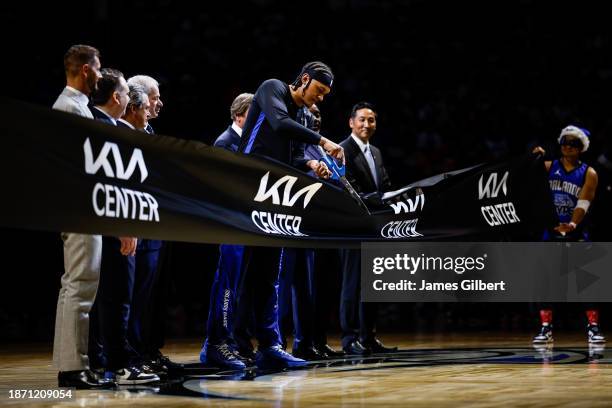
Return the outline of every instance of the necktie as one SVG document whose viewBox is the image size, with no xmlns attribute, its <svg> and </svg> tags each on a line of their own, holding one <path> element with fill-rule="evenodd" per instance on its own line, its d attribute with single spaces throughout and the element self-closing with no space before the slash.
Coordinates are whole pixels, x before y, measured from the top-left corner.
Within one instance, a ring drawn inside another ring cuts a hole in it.
<svg viewBox="0 0 612 408">
<path fill-rule="evenodd" d="M 364 153 L 367 162 L 370 169 L 371 174 L 373 178 L 377 188 L 378 188 L 378 182 L 375 164 L 374 160 L 369 144 L 365 146 Z"/>
</svg>

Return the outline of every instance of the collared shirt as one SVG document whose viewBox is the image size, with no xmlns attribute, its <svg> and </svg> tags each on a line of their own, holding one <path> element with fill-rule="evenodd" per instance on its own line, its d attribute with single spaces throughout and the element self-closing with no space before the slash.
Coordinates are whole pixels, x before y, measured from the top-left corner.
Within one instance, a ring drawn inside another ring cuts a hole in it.
<svg viewBox="0 0 612 408">
<path fill-rule="evenodd" d="M 365 157 L 373 179 L 377 188 L 379 185 L 378 176 L 377 172 L 376 167 L 369 143 L 365 143 L 355 135 L 351 132 L 351 136 L 357 144 L 361 150 Z"/>
<path fill-rule="evenodd" d="M 97 106 L 94 106 L 95 109 L 101 112 L 106 116 L 107 116 L 110 121 L 115 125 L 117 125 L 117 120 L 111 116 L 106 112 L 102 109 Z"/>
<path fill-rule="evenodd" d="M 369 143 L 363 143 L 363 141 L 353 133 L 351 133 L 351 136 L 353 139 L 357 144 L 362 152 L 363 153 L 365 152 L 366 146 L 369 146 Z"/>
<path fill-rule="evenodd" d="M 234 122 L 232 122 L 231 127 L 241 138 L 242 135 L 242 128 L 241 128 Z"/>
</svg>

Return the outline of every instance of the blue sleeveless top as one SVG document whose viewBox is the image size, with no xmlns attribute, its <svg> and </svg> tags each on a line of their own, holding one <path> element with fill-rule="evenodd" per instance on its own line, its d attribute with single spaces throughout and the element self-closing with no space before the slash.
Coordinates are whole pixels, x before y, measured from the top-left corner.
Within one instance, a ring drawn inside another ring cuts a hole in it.
<svg viewBox="0 0 612 408">
<path fill-rule="evenodd" d="M 560 223 L 570 223 L 573 211 L 577 204 L 579 195 L 584 184 L 588 167 L 587 163 L 582 163 L 574 169 L 567 172 L 559 160 L 554 160 L 551 165 L 549 172 L 549 181 L 553 202 Z"/>
</svg>

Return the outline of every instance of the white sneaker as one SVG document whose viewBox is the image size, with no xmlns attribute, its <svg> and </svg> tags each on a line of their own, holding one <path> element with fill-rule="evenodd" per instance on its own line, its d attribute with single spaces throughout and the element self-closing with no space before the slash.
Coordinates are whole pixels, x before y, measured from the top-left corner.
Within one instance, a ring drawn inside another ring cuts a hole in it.
<svg viewBox="0 0 612 408">
<path fill-rule="evenodd" d="M 122 385 L 126 385 L 143 384 L 157 382 L 161 380 L 157 375 L 143 372 L 140 368 L 136 367 L 127 367 L 115 371 L 115 376 L 117 384 Z"/>
<path fill-rule="evenodd" d="M 588 342 L 591 344 L 596 344 L 605 343 L 606 341 L 605 337 L 601 331 L 600 330 L 598 325 L 596 324 L 590 324 L 587 326 L 587 330 Z"/>
<path fill-rule="evenodd" d="M 535 344 L 551 343 L 551 342 L 555 341 L 553 340 L 552 325 L 542 325 L 539 333 L 535 336 L 533 338 L 532 342 Z"/>
</svg>

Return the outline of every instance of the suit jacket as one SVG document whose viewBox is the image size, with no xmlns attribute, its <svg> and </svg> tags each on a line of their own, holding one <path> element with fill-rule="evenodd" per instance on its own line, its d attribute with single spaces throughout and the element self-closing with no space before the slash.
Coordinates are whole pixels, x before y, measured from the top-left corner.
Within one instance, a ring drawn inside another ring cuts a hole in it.
<svg viewBox="0 0 612 408">
<path fill-rule="evenodd" d="M 339 144 L 344 148 L 346 160 L 346 178 L 359 193 L 366 194 L 378 191 L 383 192 L 391 190 L 391 184 L 386 170 L 384 167 L 381 153 L 379 149 L 370 143 L 371 151 L 374 159 L 378 181 L 378 189 L 373 178 L 365 156 L 357 143 L 350 136 Z"/>
<path fill-rule="evenodd" d="M 133 130 L 137 130 L 132 127 L 131 127 L 127 124 L 119 120 L 117 122 L 117 126 L 121 128 L 125 128 Z"/>
<path fill-rule="evenodd" d="M 61 94 L 58 97 L 53 106 L 53 109 L 67 112 L 92 119 L 94 118 L 88 106 L 89 99 L 86 95 L 77 92 L 71 88 L 65 87 Z"/>
<path fill-rule="evenodd" d="M 141 250 L 157 251 L 161 249 L 162 243 L 163 241 L 159 240 L 141 239 L 139 237 L 137 247 L 137 257 L 139 254 L 138 250 L 143 251 Z M 133 129 L 121 121 L 117 121 L 117 126 L 124 128 Z M 152 133 L 153 131 L 149 124 L 143 131 L 148 134 L 147 129 L 149 129 Z"/>
<path fill-rule="evenodd" d="M 216 147 L 220 147 L 237 153 L 239 145 L 241 141 L 241 138 L 232 127 L 231 124 L 216 140 L 213 145 Z"/>
<path fill-rule="evenodd" d="M 111 125 L 115 126 L 115 123 L 103 112 L 94 106 L 90 109 L 94 119 Z"/>
</svg>

